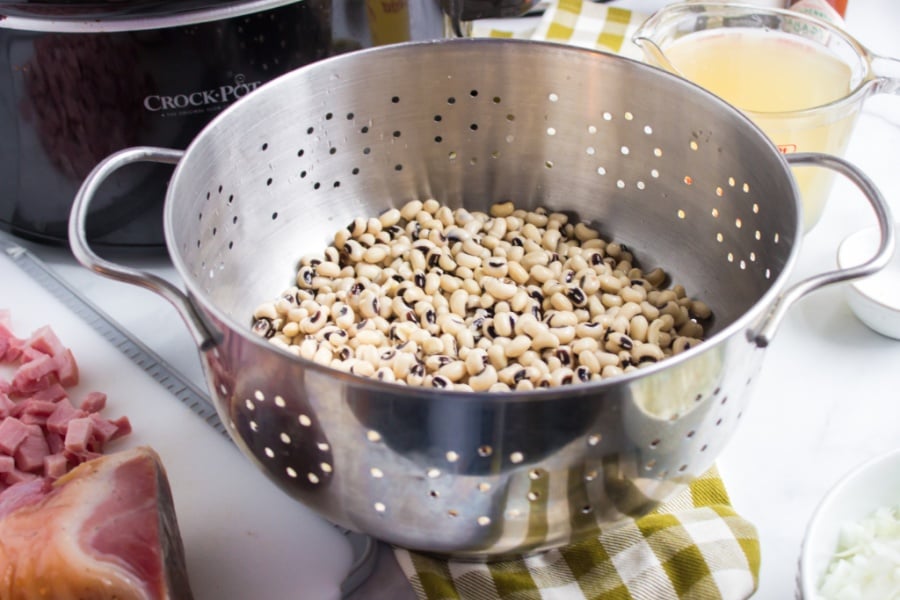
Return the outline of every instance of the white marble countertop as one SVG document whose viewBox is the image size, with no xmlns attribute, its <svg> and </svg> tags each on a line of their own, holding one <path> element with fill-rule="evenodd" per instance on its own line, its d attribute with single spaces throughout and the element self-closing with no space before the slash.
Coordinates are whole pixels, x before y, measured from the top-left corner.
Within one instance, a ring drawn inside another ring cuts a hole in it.
<svg viewBox="0 0 900 600">
<path fill-rule="evenodd" d="M 757 599 L 792 598 L 798 556 L 807 521 L 828 488 L 850 468 L 874 456 L 900 446 L 900 342 L 880 336 L 865 327 L 851 314 L 840 286 L 817 291 L 792 308 L 768 349 L 741 426 L 717 462 L 737 511 L 757 525 L 761 541 L 762 563 Z M 102 278 L 75 264 L 66 250 L 25 244 L 119 322 L 194 381 L 203 382 L 195 348 L 171 306 L 149 292 Z M 900 220 L 900 97 L 872 97 L 865 106 L 846 156 L 873 179 Z M 853 185 L 838 179 L 821 222 L 804 238 L 800 258 L 793 275 L 797 279 L 834 267 L 837 245 L 843 237 L 874 222 L 865 201 Z M 900 6 L 890 0 L 850 0 L 846 28 L 876 53 L 900 57 Z M 309 598 L 337 598 L 341 569 L 320 569 L 316 561 L 300 561 L 291 577 L 303 581 Z M 338 565 L 349 565 L 349 551 L 339 534 L 324 527 L 297 535 L 310 535 L 309 553 L 330 553 Z M 164 257 L 130 258 L 129 264 L 146 267 L 177 282 L 177 277 Z M 401 598 L 393 592 L 373 593 L 366 598 Z M 175 323 L 173 328 L 158 328 L 160 322 Z M 637 2 L 642 8 L 654 4 Z"/>
</svg>

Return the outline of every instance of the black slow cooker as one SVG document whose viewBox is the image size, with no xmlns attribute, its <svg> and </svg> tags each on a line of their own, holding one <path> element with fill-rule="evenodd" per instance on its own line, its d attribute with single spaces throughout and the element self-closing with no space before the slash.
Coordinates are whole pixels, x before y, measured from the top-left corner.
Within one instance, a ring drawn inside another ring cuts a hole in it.
<svg viewBox="0 0 900 600">
<path fill-rule="evenodd" d="M 381 42 L 441 37 L 442 19 L 437 0 L 266 0 L 247 1 L 201 0 L 76 0 L 0 2 L 0 228 L 22 237 L 48 243 L 64 243 L 71 203 L 84 177 L 102 159 L 121 148 L 142 145 L 184 148 L 219 111 L 278 75 L 331 55 Z M 161 213 L 171 166 L 140 164 L 118 171 L 99 192 L 87 224 L 89 238 L 100 247 L 159 247 L 164 245 Z M 397 29 L 397 19 L 406 23 Z"/>
</svg>

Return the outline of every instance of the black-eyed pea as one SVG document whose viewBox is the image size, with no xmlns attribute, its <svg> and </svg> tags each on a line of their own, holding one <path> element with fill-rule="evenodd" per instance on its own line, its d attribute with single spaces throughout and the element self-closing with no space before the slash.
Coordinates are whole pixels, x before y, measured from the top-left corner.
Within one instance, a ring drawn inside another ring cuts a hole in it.
<svg viewBox="0 0 900 600">
<path fill-rule="evenodd" d="M 563 326 L 561 327 L 553 327 L 549 328 L 549 332 L 557 339 L 560 344 L 569 344 L 575 339 L 576 335 L 575 326 Z"/>
<path fill-rule="evenodd" d="M 579 279 L 581 288 L 587 297 L 588 299 L 601 290 L 599 279 L 595 273 L 592 271 Z"/>
<path fill-rule="evenodd" d="M 429 271 L 424 276 L 423 292 L 430 296 L 439 293 L 441 281 L 441 275 L 433 271 Z"/>
<path fill-rule="evenodd" d="M 522 356 L 531 348 L 532 340 L 528 335 L 516 335 L 504 348 L 504 350 L 506 357 L 516 359 Z"/>
<path fill-rule="evenodd" d="M 622 283 L 617 277 L 611 274 L 602 274 L 598 276 L 599 287 L 602 291 L 611 294 L 619 294 L 622 288 Z"/>
<path fill-rule="evenodd" d="M 479 283 L 480 282 L 473 278 L 471 279 L 462 279 L 462 288 L 471 296 L 480 296 L 482 292 L 481 287 Z"/>
<path fill-rule="evenodd" d="M 317 363 L 322 365 L 329 366 L 333 359 L 333 353 L 330 347 L 326 345 L 320 345 L 317 349 L 312 358 L 313 361 Z"/>
<path fill-rule="evenodd" d="M 674 324 L 677 328 L 689 321 L 689 317 L 688 310 L 684 307 L 680 305 L 675 301 L 669 301 L 665 306 L 660 309 L 661 314 L 667 314 L 673 317 Z"/>
<path fill-rule="evenodd" d="M 365 329 L 356 333 L 354 337 L 359 347 L 366 346 L 378 347 L 386 342 L 386 338 L 383 332 L 373 329 Z"/>
<path fill-rule="evenodd" d="M 599 348 L 599 344 L 598 340 L 592 337 L 582 337 L 578 336 L 576 331 L 576 337 L 570 343 L 573 354 L 577 356 L 583 352 L 591 352 L 595 351 Z"/>
<path fill-rule="evenodd" d="M 573 311 L 559 310 L 554 310 L 545 317 L 545 321 L 549 327 L 553 328 L 571 326 L 573 327 L 578 324 L 578 316 Z"/>
<path fill-rule="evenodd" d="M 481 238 L 481 244 L 488 253 L 499 246 L 500 246 L 501 240 L 497 237 L 493 235 L 488 234 Z"/>
<path fill-rule="evenodd" d="M 396 378 L 393 369 L 389 367 L 381 367 L 374 372 L 373 377 L 379 380 L 389 382 L 394 382 Z"/>
<path fill-rule="evenodd" d="M 554 310 L 558 311 L 571 312 L 574 308 L 573 304 L 566 295 L 566 294 L 560 291 L 549 293 L 548 298 L 550 307 Z M 549 290 L 543 290 L 546 292 Z"/>
<path fill-rule="evenodd" d="M 632 362 L 636 364 L 657 362 L 665 358 L 663 350 L 658 345 L 647 343 L 637 343 L 635 347 L 631 352 L 631 356 Z"/>
<path fill-rule="evenodd" d="M 643 314 L 638 314 L 631 318 L 628 330 L 629 335 L 635 340 L 646 342 L 649 328 L 649 322 Z"/>
<path fill-rule="evenodd" d="M 453 212 L 449 207 L 445 206 L 441 206 L 434 214 L 436 219 L 439 220 L 443 228 L 449 227 L 455 225 L 455 220 Z"/>
<path fill-rule="evenodd" d="M 391 366 L 396 379 L 405 380 L 409 374 L 412 367 L 416 362 L 417 360 L 414 354 L 400 351 L 396 356 Z"/>
<path fill-rule="evenodd" d="M 621 367 L 614 365 L 606 365 L 601 370 L 601 377 L 608 378 L 617 376 L 621 375 L 625 372 Z"/>
<path fill-rule="evenodd" d="M 495 313 L 493 323 L 494 337 L 498 336 L 510 338 L 514 334 L 517 320 L 515 314 L 508 312 L 503 312 L 499 313 Z"/>
<path fill-rule="evenodd" d="M 458 350 L 459 346 L 455 336 L 448 333 L 444 333 L 440 335 L 440 340 L 442 344 L 443 353 L 454 357 L 458 357 Z"/>
<path fill-rule="evenodd" d="M 349 370 L 351 373 L 366 377 L 372 377 L 377 369 L 370 363 L 366 361 L 358 359 L 351 359 L 346 362 L 350 362 Z"/>
<path fill-rule="evenodd" d="M 584 366 L 592 373 L 599 373 L 603 365 L 601 363 L 596 352 L 590 350 L 586 350 L 577 354 L 577 362 L 579 366 Z"/>
<path fill-rule="evenodd" d="M 468 382 L 473 391 L 500 391 L 493 388 L 498 385 L 498 374 L 496 369 L 491 365 L 487 365 L 480 372 L 469 377 Z M 503 387 L 508 390 L 508 385 Z"/>
<path fill-rule="evenodd" d="M 381 268 L 377 265 L 366 262 L 361 262 L 356 264 L 354 269 L 356 278 L 364 278 L 373 281 L 377 281 L 381 274 Z"/>
<path fill-rule="evenodd" d="M 593 295 L 588 298 L 587 308 L 592 318 L 594 318 L 606 312 L 607 308 L 603 303 L 601 298 L 596 295 Z"/>
<path fill-rule="evenodd" d="M 258 319 L 265 318 L 273 320 L 279 317 L 279 313 L 274 302 L 267 302 L 258 306 L 254 311 L 253 315 L 254 319 Z"/>
<path fill-rule="evenodd" d="M 514 389 L 517 391 L 532 391 L 535 387 L 534 383 L 528 379 L 522 379 L 516 383 Z"/>
<path fill-rule="evenodd" d="M 693 320 L 689 320 L 679 326 L 677 330 L 680 337 L 685 337 L 699 339 L 703 339 L 704 331 L 703 326 Z"/>
<path fill-rule="evenodd" d="M 659 309 L 648 301 L 644 300 L 640 304 L 643 315 L 651 322 L 658 319 L 660 317 L 660 313 Z"/>
<path fill-rule="evenodd" d="M 285 316 L 286 322 L 298 322 L 309 315 L 309 311 L 307 309 L 299 307 L 295 307 L 288 311 Z"/>
<path fill-rule="evenodd" d="M 413 220 L 418 213 L 423 210 L 423 202 L 419 200 L 411 200 L 405 204 L 400 210 L 400 214 L 403 219 L 409 221 Z"/>
<path fill-rule="evenodd" d="M 481 258 L 475 255 L 470 254 L 466 252 L 458 252 L 455 256 L 455 260 L 457 264 L 472 270 L 476 269 L 477 267 L 481 266 L 482 262 Z"/>
<path fill-rule="evenodd" d="M 496 300 L 507 300 L 513 297 L 518 289 L 516 285 L 512 280 L 505 278 L 486 277 L 482 279 L 481 284 L 485 292 Z"/>
<path fill-rule="evenodd" d="M 581 323 L 575 326 L 575 330 L 577 338 L 584 338 L 598 340 L 602 339 L 605 336 L 607 329 L 603 324 L 593 321 Z"/>
<path fill-rule="evenodd" d="M 542 266 L 547 266 L 549 263 L 549 254 L 541 248 L 535 250 L 526 252 L 520 260 L 519 263 L 525 269 L 530 272 L 532 268 L 539 265 Z"/>
<path fill-rule="evenodd" d="M 461 288 L 458 288 L 450 294 L 449 303 L 450 311 L 461 317 L 466 315 L 467 304 L 469 297 L 469 295 L 467 291 Z"/>
<path fill-rule="evenodd" d="M 313 337 L 307 337 L 302 339 L 298 345 L 299 351 L 299 356 L 308 360 L 312 360 L 318 348 L 318 343 Z"/>
<path fill-rule="evenodd" d="M 575 382 L 575 373 L 573 369 L 568 367 L 563 367 L 553 371 L 549 374 L 551 387 L 557 387 L 565 385 L 570 385 Z"/>
<path fill-rule="evenodd" d="M 692 300 L 689 310 L 690 314 L 695 318 L 701 320 L 709 319 L 712 315 L 712 311 L 708 305 L 704 302 L 699 300 Z"/>
<path fill-rule="evenodd" d="M 607 337 L 605 344 L 606 351 L 616 353 L 624 351 L 630 351 L 634 346 L 634 342 L 627 334 L 613 330 Z"/>
<path fill-rule="evenodd" d="M 496 344 L 497 340 L 495 340 L 495 344 L 486 348 L 486 352 L 491 365 L 498 370 L 508 366 L 509 362 L 506 355 L 505 346 Z"/>
<path fill-rule="evenodd" d="M 444 377 L 450 381 L 455 383 L 461 381 L 466 374 L 466 370 L 465 363 L 460 360 L 454 360 L 437 369 L 436 376 Z"/>
<path fill-rule="evenodd" d="M 495 203 L 490 206 L 489 211 L 490 216 L 496 218 L 506 218 L 513 214 L 516 209 L 514 203 L 510 201 L 499 203 Z"/>
<path fill-rule="evenodd" d="M 574 225 L 574 231 L 573 231 L 575 238 L 581 242 L 588 242 L 599 238 L 599 232 L 584 222 L 579 222 Z"/>
<path fill-rule="evenodd" d="M 417 362 L 411 366 L 410 370 L 405 379 L 409 385 L 422 386 L 425 380 L 425 367 L 421 362 Z"/>
<path fill-rule="evenodd" d="M 455 334 L 455 336 L 459 353 L 461 354 L 464 349 L 469 349 L 474 348 L 476 343 L 472 329 L 465 328 L 467 329 L 462 329 Z"/>
<path fill-rule="evenodd" d="M 288 321 L 282 326 L 281 334 L 287 338 L 293 338 L 301 333 L 299 323 L 292 321 Z"/>
<path fill-rule="evenodd" d="M 416 248 L 414 248 L 409 251 L 409 258 L 408 258 L 410 265 L 415 272 L 421 271 L 425 271 L 428 267 L 425 255 L 422 251 Z"/>
<path fill-rule="evenodd" d="M 469 376 L 476 375 L 482 372 L 489 363 L 488 353 L 484 350 L 480 349 L 473 349 L 466 354 L 464 361 L 466 372 Z"/>
<path fill-rule="evenodd" d="M 671 347 L 673 354 L 679 354 L 687 350 L 700 343 L 700 340 L 683 336 L 677 336 L 672 340 Z"/>
<path fill-rule="evenodd" d="M 539 333 L 535 336 L 531 338 L 531 349 L 538 352 L 545 349 L 556 349 L 560 344 L 560 340 L 548 330 L 546 330 Z"/>
<path fill-rule="evenodd" d="M 321 308 L 299 322 L 299 327 L 302 332 L 306 334 L 313 334 L 323 327 L 328 322 L 328 314 L 327 309 Z"/>
<path fill-rule="evenodd" d="M 441 204 L 437 200 L 433 199 L 426 199 L 422 204 L 422 210 L 430 215 L 434 215 L 441 208 Z"/>
<path fill-rule="evenodd" d="M 486 292 L 480 296 L 479 301 L 474 305 L 483 309 L 489 309 L 494 305 L 495 301 L 495 297 L 490 294 Z"/>
<path fill-rule="evenodd" d="M 506 262 L 507 266 L 507 271 L 506 276 L 517 284 L 520 285 L 525 285 L 530 278 L 529 272 L 519 262 L 507 260 Z"/>
<path fill-rule="evenodd" d="M 449 253 L 442 253 L 438 260 L 438 266 L 445 271 L 452 272 L 456 270 L 457 266 L 456 262 Z"/>
<path fill-rule="evenodd" d="M 603 293 L 600 297 L 600 301 L 602 305 L 606 308 L 616 307 L 620 306 L 624 304 L 624 300 L 618 294 L 608 293 Z"/>
<path fill-rule="evenodd" d="M 646 299 L 646 291 L 640 286 L 629 285 L 622 288 L 620 295 L 625 302 L 639 304 Z"/>
</svg>

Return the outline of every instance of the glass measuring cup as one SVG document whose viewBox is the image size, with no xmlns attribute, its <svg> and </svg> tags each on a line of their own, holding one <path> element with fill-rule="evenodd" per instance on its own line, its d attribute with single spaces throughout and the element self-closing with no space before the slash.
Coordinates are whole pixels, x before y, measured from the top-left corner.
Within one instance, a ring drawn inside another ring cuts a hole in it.
<svg viewBox="0 0 900 600">
<path fill-rule="evenodd" d="M 877 93 L 900 93 L 900 61 L 874 54 L 840 28 L 823 20 L 794 11 L 720 2 L 684 2 L 668 5 L 647 19 L 634 34 L 633 41 L 643 50 L 645 61 L 691 80 L 723 98 L 749 116 L 784 153 L 811 151 L 843 156 L 865 97 Z M 810 230 L 819 220 L 832 184 L 833 174 L 826 170 L 795 166 L 793 171 L 801 193 L 805 231 Z"/>
</svg>

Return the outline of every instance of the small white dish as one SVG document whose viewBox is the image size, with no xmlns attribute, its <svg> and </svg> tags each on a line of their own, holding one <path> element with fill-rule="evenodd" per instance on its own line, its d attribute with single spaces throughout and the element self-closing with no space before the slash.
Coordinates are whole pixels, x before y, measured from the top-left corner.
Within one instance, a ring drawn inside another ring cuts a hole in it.
<svg viewBox="0 0 900 600">
<path fill-rule="evenodd" d="M 863 323 L 878 333 L 896 339 L 900 339 L 900 252 L 895 252 L 890 263 L 882 270 L 870 276 L 856 280 L 848 284 L 846 296 L 850 308 Z M 850 235 L 839 246 L 837 258 L 839 268 L 847 268 L 861 264 L 873 256 L 879 244 L 879 232 L 877 227 L 870 227 Z"/>
<path fill-rule="evenodd" d="M 837 548 L 841 528 L 848 523 L 857 523 L 870 516 L 877 508 L 897 506 L 900 502 L 900 447 L 888 453 L 869 460 L 853 469 L 836 483 L 817 507 L 808 525 L 802 546 L 798 577 L 798 599 L 803 600 L 820 600 L 819 587 Z"/>
</svg>

